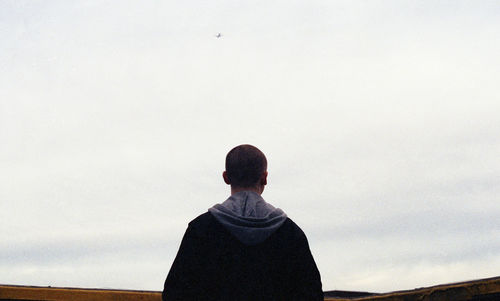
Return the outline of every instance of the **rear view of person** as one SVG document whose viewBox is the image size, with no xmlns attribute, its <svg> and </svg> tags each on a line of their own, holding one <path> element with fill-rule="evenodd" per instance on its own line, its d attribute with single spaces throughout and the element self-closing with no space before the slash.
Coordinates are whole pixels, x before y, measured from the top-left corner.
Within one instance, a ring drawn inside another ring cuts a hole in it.
<svg viewBox="0 0 500 301">
<path fill-rule="evenodd" d="M 244 300 L 312 300 L 323 300 L 322 286 L 319 272 L 310 251 L 307 239 L 304 233 L 282 210 L 274 207 L 263 199 L 261 195 L 267 182 L 267 161 L 265 155 L 256 147 L 249 145 L 241 145 L 234 148 L 227 154 L 223 176 L 224 181 L 231 186 L 231 196 L 221 204 L 217 204 L 190 222 L 182 240 L 179 250 L 166 279 L 162 296 L 164 301 L 179 300 L 229 300 L 233 301 Z"/>
</svg>

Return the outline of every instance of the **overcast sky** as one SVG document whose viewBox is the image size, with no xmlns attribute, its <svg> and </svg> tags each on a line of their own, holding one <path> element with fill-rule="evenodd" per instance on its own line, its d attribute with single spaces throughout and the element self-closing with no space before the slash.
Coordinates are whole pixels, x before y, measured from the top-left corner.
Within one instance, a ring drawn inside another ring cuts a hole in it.
<svg viewBox="0 0 500 301">
<path fill-rule="evenodd" d="M 229 196 L 229 189 L 222 180 L 225 155 L 232 147 L 247 142 L 260 148 L 269 158 L 269 180 L 263 198 L 285 211 L 305 232 L 322 277 L 324 290 L 358 290 L 383 292 L 500 275 L 500 3 L 496 1 L 294 1 L 17 1 L 0 0 L 0 283 L 11 284 L 161 290 L 188 222 Z"/>
</svg>

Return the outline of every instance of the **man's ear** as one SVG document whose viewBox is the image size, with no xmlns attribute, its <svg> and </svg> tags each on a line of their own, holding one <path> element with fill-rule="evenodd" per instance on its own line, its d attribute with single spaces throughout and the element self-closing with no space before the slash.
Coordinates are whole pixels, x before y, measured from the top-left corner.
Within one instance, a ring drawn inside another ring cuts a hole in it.
<svg viewBox="0 0 500 301">
<path fill-rule="evenodd" d="M 227 173 L 225 170 L 222 175 L 225 183 L 229 185 L 231 184 L 231 182 L 228 176 L 227 177 Z"/>
<path fill-rule="evenodd" d="M 267 179 L 268 173 L 266 170 L 262 175 L 260 180 L 260 184 L 263 185 L 267 185 Z"/>
</svg>

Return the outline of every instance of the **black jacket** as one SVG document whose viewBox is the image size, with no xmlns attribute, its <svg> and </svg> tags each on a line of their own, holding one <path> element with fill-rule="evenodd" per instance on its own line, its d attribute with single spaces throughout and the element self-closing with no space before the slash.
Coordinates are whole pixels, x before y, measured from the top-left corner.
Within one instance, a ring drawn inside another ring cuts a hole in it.
<svg viewBox="0 0 500 301">
<path fill-rule="evenodd" d="M 260 301 L 269 300 L 323 300 L 323 295 L 320 275 L 310 251 L 305 233 L 288 217 L 281 227 L 262 243 L 252 246 L 245 245 L 229 233 L 208 211 L 190 222 L 184 236 L 179 250 L 165 282 L 164 289 L 162 296 L 164 301 L 179 300 L 202 300 L 206 301 L 219 300 L 237 301 L 250 300 Z"/>
</svg>

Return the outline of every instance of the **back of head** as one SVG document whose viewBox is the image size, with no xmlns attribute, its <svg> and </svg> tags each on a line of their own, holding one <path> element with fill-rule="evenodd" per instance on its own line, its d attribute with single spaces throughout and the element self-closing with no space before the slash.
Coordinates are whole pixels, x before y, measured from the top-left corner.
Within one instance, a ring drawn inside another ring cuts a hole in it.
<svg viewBox="0 0 500 301">
<path fill-rule="evenodd" d="M 259 181 L 262 175 L 267 169 L 267 160 L 264 154 L 257 148 L 251 145 L 243 144 L 232 149 L 227 155 L 225 165 L 227 175 L 231 182 L 232 187 L 253 187 L 259 184 Z"/>
</svg>

